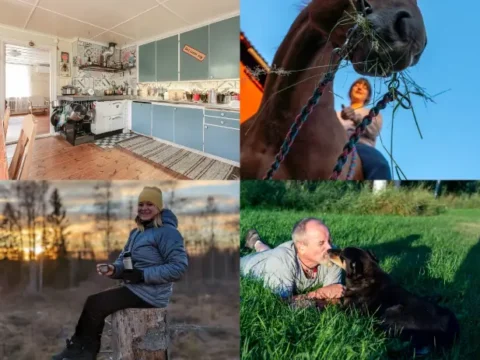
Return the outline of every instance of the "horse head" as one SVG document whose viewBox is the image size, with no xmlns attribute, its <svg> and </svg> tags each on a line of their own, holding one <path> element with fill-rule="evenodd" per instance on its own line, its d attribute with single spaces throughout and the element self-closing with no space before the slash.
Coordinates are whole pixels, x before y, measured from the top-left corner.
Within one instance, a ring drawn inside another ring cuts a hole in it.
<svg viewBox="0 0 480 360">
<path fill-rule="evenodd" d="M 355 71 L 363 75 L 387 77 L 393 73 L 402 71 L 411 66 L 417 64 L 427 44 L 427 39 L 424 21 L 416 0 L 312 0 L 308 5 L 310 24 L 325 34 L 334 47 L 341 47 L 346 43 L 347 59 L 351 61 Z"/>
</svg>

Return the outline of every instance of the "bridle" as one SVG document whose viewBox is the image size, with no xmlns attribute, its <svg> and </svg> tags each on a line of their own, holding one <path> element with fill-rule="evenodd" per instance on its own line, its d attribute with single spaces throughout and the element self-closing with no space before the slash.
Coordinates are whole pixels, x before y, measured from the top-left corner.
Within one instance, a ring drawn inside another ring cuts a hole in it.
<svg viewBox="0 0 480 360">
<path fill-rule="evenodd" d="M 319 101 L 328 84 L 333 81 L 336 72 L 338 68 L 334 61 L 335 56 L 339 56 L 341 61 L 347 57 L 350 46 L 350 39 L 359 26 L 356 24 L 348 31 L 346 40 L 342 47 L 333 50 L 328 68 L 325 74 L 319 83 L 307 103 L 302 109 L 293 122 L 284 140 L 269 169 L 263 178 L 265 180 L 270 180 L 278 169 L 290 150 L 299 131 Z M 354 132 L 350 137 L 341 154 L 338 159 L 330 180 L 337 180 L 349 156 L 354 150 L 360 136 L 371 123 L 374 117 L 378 115 L 379 111 L 385 109 L 386 105 L 396 97 L 395 91 L 399 86 L 389 87 L 389 92 L 371 109 L 369 113 L 356 128 Z M 356 11 L 364 16 L 366 16 L 372 13 L 372 8 L 367 0 L 350 0 Z M 355 161 L 352 161 L 349 177 L 353 175 L 353 169 Z"/>
</svg>

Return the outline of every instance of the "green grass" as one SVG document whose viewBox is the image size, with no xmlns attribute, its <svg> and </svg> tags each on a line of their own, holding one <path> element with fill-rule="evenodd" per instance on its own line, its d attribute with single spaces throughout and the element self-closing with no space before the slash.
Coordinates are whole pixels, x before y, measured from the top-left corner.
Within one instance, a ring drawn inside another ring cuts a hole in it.
<svg viewBox="0 0 480 360">
<path fill-rule="evenodd" d="M 480 209 L 456 209 L 437 216 L 419 217 L 369 215 L 347 215 L 292 211 L 280 211 L 243 209 L 241 219 L 241 241 L 243 247 L 246 230 L 256 227 L 267 244 L 274 246 L 290 239 L 290 232 L 295 222 L 305 216 L 316 216 L 325 220 L 331 231 L 334 244 L 343 247 L 351 245 L 373 250 L 379 259 L 381 267 L 407 289 L 419 295 L 442 295 L 440 304 L 451 309 L 460 321 L 461 331 L 459 343 L 448 353 L 431 355 L 425 359 L 480 359 L 480 239 Z M 246 278 L 241 278 L 241 339 L 242 359 L 388 359 L 411 359 L 413 355 L 401 350 L 406 346 L 397 340 L 388 338 L 374 327 L 375 320 L 355 313 L 345 313 L 335 306 L 328 307 L 322 312 L 312 309 L 293 310 L 261 286 L 261 282 Z"/>
</svg>

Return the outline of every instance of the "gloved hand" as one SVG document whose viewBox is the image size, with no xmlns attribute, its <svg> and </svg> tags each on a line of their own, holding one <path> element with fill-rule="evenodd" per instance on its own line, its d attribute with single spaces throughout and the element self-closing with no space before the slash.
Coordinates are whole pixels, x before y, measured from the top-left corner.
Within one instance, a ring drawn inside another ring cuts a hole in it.
<svg viewBox="0 0 480 360">
<path fill-rule="evenodd" d="M 137 269 L 134 268 L 131 272 L 127 271 L 124 271 L 122 275 L 123 280 L 127 283 L 133 284 L 137 284 L 143 282 L 144 282 L 144 274 L 143 270 Z"/>
<path fill-rule="evenodd" d="M 341 118 L 344 120 L 350 120 L 355 121 L 356 117 L 356 114 L 353 108 L 351 107 L 344 107 L 346 106 L 342 104 Z"/>
</svg>

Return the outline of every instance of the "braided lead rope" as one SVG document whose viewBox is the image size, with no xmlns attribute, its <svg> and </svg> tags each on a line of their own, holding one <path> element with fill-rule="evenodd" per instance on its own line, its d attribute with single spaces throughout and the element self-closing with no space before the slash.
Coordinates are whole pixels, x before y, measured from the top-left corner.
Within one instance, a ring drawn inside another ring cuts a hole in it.
<svg viewBox="0 0 480 360">
<path fill-rule="evenodd" d="M 328 84 L 333 81 L 336 72 L 341 61 L 345 59 L 348 53 L 349 40 L 358 26 L 357 24 L 348 31 L 346 40 L 341 48 L 336 48 L 332 51 L 327 71 L 322 79 L 317 86 L 307 103 L 302 109 L 300 113 L 295 119 L 288 132 L 273 162 L 263 179 L 264 180 L 270 180 L 278 169 L 280 165 L 284 160 L 290 149 L 299 131 L 303 125 L 308 119 L 308 117 L 318 103 L 319 100 Z M 341 59 L 338 64 L 334 66 L 334 58 L 337 53 Z"/>
<path fill-rule="evenodd" d="M 307 120 L 313 109 L 317 104 L 327 85 L 334 79 L 334 72 L 328 72 L 317 87 L 305 106 L 302 109 L 300 113 L 296 118 L 289 130 L 280 149 L 275 158 L 270 168 L 264 177 L 264 180 L 270 180 L 278 169 L 280 165 L 284 160 L 287 154 L 288 154 L 299 131 L 303 125 Z"/>
<path fill-rule="evenodd" d="M 290 150 L 300 129 L 307 120 L 309 116 L 318 102 L 328 84 L 333 81 L 336 72 L 341 61 L 345 59 L 349 51 L 349 43 L 352 36 L 358 27 L 356 23 L 352 28 L 348 30 L 345 43 L 340 48 L 336 48 L 332 51 L 327 71 L 322 79 L 314 91 L 313 95 L 309 99 L 306 105 L 302 109 L 300 113 L 295 119 L 288 132 L 281 146 L 263 180 L 270 180 L 281 164 Z M 334 65 L 334 58 L 337 53 L 340 58 L 340 60 L 337 65 Z"/>
<path fill-rule="evenodd" d="M 349 170 L 347 175 L 346 180 L 352 180 L 355 172 L 356 165 L 356 161 L 358 156 L 358 152 L 356 146 L 353 148 L 352 155 L 352 161 L 350 165 Z"/>
</svg>

